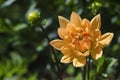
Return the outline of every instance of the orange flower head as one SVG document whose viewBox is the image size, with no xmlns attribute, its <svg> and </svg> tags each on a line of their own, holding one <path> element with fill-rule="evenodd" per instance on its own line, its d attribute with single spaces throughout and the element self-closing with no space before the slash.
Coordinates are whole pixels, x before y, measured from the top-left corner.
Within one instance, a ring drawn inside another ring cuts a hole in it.
<svg viewBox="0 0 120 80">
<path fill-rule="evenodd" d="M 86 57 L 87 57 L 91 55 L 93 59 L 97 59 L 101 57 L 102 55 L 102 48 L 108 45 L 111 41 L 113 37 L 113 33 L 107 33 L 103 35 L 101 35 L 101 33 L 100 29 L 101 23 L 100 14 L 96 15 L 90 22 L 88 19 L 81 19 L 81 18 L 77 13 L 73 12 L 72 13 L 69 21 L 68 19 L 67 19 L 61 16 L 58 17 L 60 25 L 60 27 L 58 29 L 58 34 L 61 39 L 56 39 L 50 42 L 51 46 L 52 46 L 58 50 L 60 50 L 63 54 L 64 55 L 61 60 L 62 63 L 68 63 L 73 62 L 73 66 L 77 67 L 81 67 L 85 66 L 86 62 Z"/>
</svg>

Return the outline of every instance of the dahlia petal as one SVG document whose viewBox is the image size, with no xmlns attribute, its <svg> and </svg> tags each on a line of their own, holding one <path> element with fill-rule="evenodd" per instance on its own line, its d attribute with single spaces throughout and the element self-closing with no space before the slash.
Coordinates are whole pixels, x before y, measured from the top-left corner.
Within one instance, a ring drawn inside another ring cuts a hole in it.
<svg viewBox="0 0 120 80">
<path fill-rule="evenodd" d="M 101 38 L 99 42 L 102 47 L 109 45 L 114 35 L 113 33 L 105 33 L 105 34 L 101 36 Z"/>
<path fill-rule="evenodd" d="M 85 66 L 86 62 L 86 57 L 77 57 L 79 58 L 74 58 L 73 61 L 73 66 L 76 67 L 81 67 Z"/>
<path fill-rule="evenodd" d="M 94 31 L 96 29 L 100 29 L 101 25 L 101 17 L 99 13 L 98 15 L 97 15 L 92 19 L 90 23 L 91 25 L 91 30 Z"/>
<path fill-rule="evenodd" d="M 76 55 L 77 56 L 83 56 L 84 57 L 89 56 L 89 51 L 86 51 L 83 53 L 77 50 L 74 52 Z"/>
<path fill-rule="evenodd" d="M 69 37 L 67 32 L 66 29 L 62 28 L 58 28 L 58 34 L 60 38 L 64 39 L 68 39 Z"/>
<path fill-rule="evenodd" d="M 86 51 L 83 53 L 83 57 L 84 55 L 85 57 L 90 55 L 90 52 L 88 51 Z"/>
<path fill-rule="evenodd" d="M 50 45 L 59 50 L 61 50 L 62 47 L 66 45 L 66 44 L 63 40 L 57 39 L 56 39 L 52 41 L 51 40 Z"/>
<path fill-rule="evenodd" d="M 61 49 L 61 52 L 65 55 L 72 55 L 73 51 L 68 47 L 67 46 L 63 46 Z"/>
<path fill-rule="evenodd" d="M 98 29 L 96 29 L 94 33 L 94 38 L 96 39 L 101 37 L 101 31 Z"/>
<path fill-rule="evenodd" d="M 65 55 L 61 58 L 61 62 L 64 63 L 69 63 L 73 61 L 73 58 L 71 56 Z"/>
<path fill-rule="evenodd" d="M 73 52 L 77 55 L 75 56 L 81 56 L 83 53 L 77 50 L 76 50 Z"/>
<path fill-rule="evenodd" d="M 89 20 L 85 19 L 83 19 L 82 22 L 82 26 L 87 29 L 90 27 L 90 23 Z"/>
<path fill-rule="evenodd" d="M 75 32 L 76 30 L 76 26 L 72 23 L 68 23 L 67 26 L 66 30 L 69 32 Z"/>
<path fill-rule="evenodd" d="M 77 26 L 81 26 L 81 18 L 76 12 L 72 12 L 70 19 L 71 22 Z"/>
<path fill-rule="evenodd" d="M 100 58 L 102 56 L 103 52 L 101 48 L 99 47 L 98 47 L 94 49 L 91 54 L 92 58 L 96 60 Z"/>
<path fill-rule="evenodd" d="M 95 47 L 99 46 L 99 40 L 101 36 L 101 31 L 98 29 L 97 29 L 94 31 L 93 38 L 92 48 L 97 48 Z"/>
<path fill-rule="evenodd" d="M 61 27 L 65 28 L 67 25 L 69 21 L 70 20 L 68 20 L 65 18 L 61 16 L 58 16 L 60 27 Z"/>
</svg>

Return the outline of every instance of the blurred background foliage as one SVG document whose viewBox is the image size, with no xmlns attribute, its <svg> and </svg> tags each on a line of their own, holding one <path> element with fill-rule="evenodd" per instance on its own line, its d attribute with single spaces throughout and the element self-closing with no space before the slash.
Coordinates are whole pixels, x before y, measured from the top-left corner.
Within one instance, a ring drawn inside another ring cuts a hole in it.
<svg viewBox="0 0 120 80">
<path fill-rule="evenodd" d="M 100 80 L 120 80 L 120 68 L 119 70 L 120 62 L 120 1 L 118 0 L 0 0 L 0 80 L 57 80 L 56 69 L 52 60 L 53 56 L 50 52 L 47 41 L 40 27 L 38 26 L 31 26 L 27 21 L 27 16 L 29 12 L 34 11 L 40 11 L 41 15 L 41 20 L 46 19 L 46 25 L 44 25 L 44 27 L 47 31 L 51 40 L 57 38 L 58 38 L 57 31 L 58 26 L 59 28 L 58 17 L 59 15 L 63 16 L 69 19 L 69 17 L 72 11 L 73 11 L 77 12 L 80 16 L 84 18 L 85 17 L 89 19 L 89 20 L 94 16 L 92 12 L 96 12 L 101 14 L 102 24 L 102 28 L 101 26 L 102 33 L 108 32 L 112 32 L 114 33 L 114 37 L 110 45 L 104 48 L 104 52 L 103 57 L 96 61 L 93 61 L 90 76 L 91 74 L 91 79 Z M 81 80 L 81 73 L 80 68 L 75 68 L 70 64 L 61 64 L 61 75 L 64 79 L 62 80 Z M 62 55 L 57 50 L 58 54 L 57 53 L 59 59 L 60 59 Z"/>
</svg>

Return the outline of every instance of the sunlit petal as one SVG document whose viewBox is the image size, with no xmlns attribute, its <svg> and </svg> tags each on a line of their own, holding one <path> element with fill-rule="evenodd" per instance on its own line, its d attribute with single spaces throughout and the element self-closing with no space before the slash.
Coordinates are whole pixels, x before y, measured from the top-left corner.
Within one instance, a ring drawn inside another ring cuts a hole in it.
<svg viewBox="0 0 120 80">
<path fill-rule="evenodd" d="M 83 54 L 83 56 L 87 57 L 88 55 L 89 57 L 90 53 L 89 51 L 85 51 Z"/>
<path fill-rule="evenodd" d="M 91 54 L 92 58 L 96 60 L 102 56 L 103 52 L 101 48 L 99 47 L 98 47 L 94 49 Z"/>
<path fill-rule="evenodd" d="M 95 39 L 99 39 L 101 36 L 101 31 L 98 29 L 97 28 L 94 32 L 94 34 L 93 34 Z"/>
<path fill-rule="evenodd" d="M 91 23 L 91 30 L 94 31 L 96 29 L 100 29 L 101 25 L 101 17 L 99 13 L 98 15 L 97 15 L 92 19 L 90 23 Z"/>
<path fill-rule="evenodd" d="M 81 18 L 76 12 L 72 12 L 70 19 L 71 22 L 77 26 L 81 26 Z"/>
<path fill-rule="evenodd" d="M 102 47 L 109 45 L 113 37 L 113 33 L 106 33 L 103 35 L 102 36 L 99 42 Z"/>
<path fill-rule="evenodd" d="M 101 31 L 98 29 L 97 28 L 94 32 L 93 36 L 93 40 L 92 47 L 95 48 L 99 45 L 99 40 L 101 36 Z"/>
<path fill-rule="evenodd" d="M 82 27 L 84 28 L 89 28 L 90 26 L 90 22 L 88 21 L 90 20 L 84 19 L 82 21 Z M 90 29 L 88 29 L 88 30 L 89 30 Z"/>
<path fill-rule="evenodd" d="M 61 52 L 65 55 L 71 55 L 72 56 L 74 52 L 68 47 L 67 46 L 63 46 L 61 49 Z"/>
<path fill-rule="evenodd" d="M 65 55 L 61 58 L 61 62 L 64 63 L 69 63 L 73 61 L 73 58 L 71 56 Z"/>
<path fill-rule="evenodd" d="M 61 16 L 58 16 L 60 27 L 64 27 L 64 29 L 67 25 L 69 21 L 70 20 L 68 20 L 65 18 Z"/>
<path fill-rule="evenodd" d="M 76 30 L 76 26 L 72 23 L 68 23 L 67 26 L 66 30 L 69 32 L 75 32 Z"/>
<path fill-rule="evenodd" d="M 66 45 L 66 42 L 62 41 L 64 40 L 57 39 L 52 41 L 51 40 L 50 45 L 59 50 L 61 50 L 62 47 Z"/>
<path fill-rule="evenodd" d="M 71 39 L 66 29 L 62 28 L 58 28 L 58 34 L 61 39 L 65 40 L 70 41 Z"/>
<path fill-rule="evenodd" d="M 86 57 L 89 56 L 90 52 L 89 54 L 89 51 L 81 52 L 77 50 L 76 50 L 73 52 L 77 55 L 75 56 L 82 56 Z"/>
<path fill-rule="evenodd" d="M 85 66 L 86 62 L 86 58 L 84 57 L 80 57 L 78 58 L 74 58 L 73 61 L 73 66 L 76 67 L 81 67 Z"/>
</svg>

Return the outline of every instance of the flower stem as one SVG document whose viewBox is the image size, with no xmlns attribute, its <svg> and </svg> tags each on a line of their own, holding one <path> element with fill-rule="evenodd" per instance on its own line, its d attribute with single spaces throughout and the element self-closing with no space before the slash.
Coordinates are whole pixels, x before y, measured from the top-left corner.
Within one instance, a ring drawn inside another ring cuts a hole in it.
<svg viewBox="0 0 120 80">
<path fill-rule="evenodd" d="M 87 69 L 88 71 L 87 74 L 88 72 L 87 76 L 87 80 L 90 80 L 90 57 L 88 57 L 88 67 L 87 65 L 88 69 Z"/>
<path fill-rule="evenodd" d="M 86 67 L 85 65 L 82 69 L 82 80 L 86 80 Z"/>
<path fill-rule="evenodd" d="M 57 68 L 58 75 L 58 77 L 60 73 L 58 72 L 61 72 L 60 69 L 59 61 L 55 51 L 54 48 L 53 48 L 49 45 L 50 47 L 51 52 L 52 51 L 55 61 L 56 62 L 53 61 L 55 64 Z M 48 44 L 50 41 L 50 39 L 46 31 L 40 23 L 39 25 L 44 33 L 48 41 Z M 59 78 L 61 78 L 58 80 L 62 80 L 62 79 L 61 75 Z"/>
</svg>

